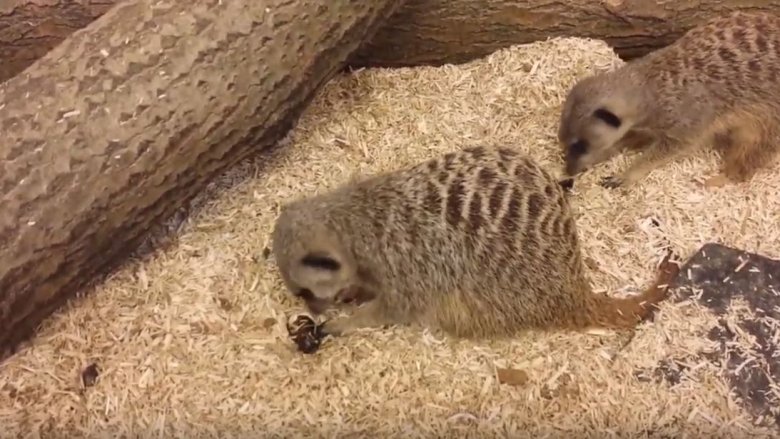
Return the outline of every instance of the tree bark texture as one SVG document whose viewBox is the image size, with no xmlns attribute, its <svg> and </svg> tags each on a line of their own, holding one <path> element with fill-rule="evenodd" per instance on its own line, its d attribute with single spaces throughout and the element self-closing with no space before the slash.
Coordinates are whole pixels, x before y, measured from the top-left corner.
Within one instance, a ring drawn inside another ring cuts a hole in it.
<svg viewBox="0 0 780 439">
<path fill-rule="evenodd" d="M 320 86 L 340 70 L 347 57 L 400 5 L 400 0 L 268 0 L 264 1 L 172 0 L 123 0 L 87 27 L 76 32 L 21 73 L 0 85 L 0 332 L 0 359 L 6 356 L 37 327 L 39 323 L 90 280 L 116 266 L 143 239 L 147 229 L 169 217 L 199 192 L 213 176 L 255 151 L 271 146 L 288 132 Z"/>
<path fill-rule="evenodd" d="M 734 10 L 780 10 L 780 0 L 563 0 L 418 0 L 408 2 L 378 31 L 377 35 L 351 58 L 350 64 L 356 67 L 371 66 L 393 67 L 466 62 L 511 45 L 545 40 L 549 37 L 573 36 L 603 39 L 624 59 L 634 58 L 671 43 L 689 29 L 715 16 Z"/>
<path fill-rule="evenodd" d="M 364 45 L 349 61 L 353 67 L 434 65 L 463 62 L 480 57 L 510 45 L 533 42 L 556 36 L 575 36 L 602 39 L 608 42 L 622 58 L 628 59 L 643 55 L 672 42 L 690 28 L 714 16 L 733 10 L 779 10 L 779 0 L 583 0 L 559 1 L 537 0 L 416 0 L 407 2 L 376 35 L 371 42 Z M 86 25 L 116 0 L 80 0 L 88 6 L 76 4 L 74 0 L 0 0 L 0 5 L 9 1 L 10 6 L 0 8 L 0 82 L 18 73 L 66 36 L 67 32 Z"/>
<path fill-rule="evenodd" d="M 114 0 L 0 0 L 0 82 L 12 77 L 49 51 L 74 31 L 85 26 L 103 14 L 114 4 Z"/>
</svg>

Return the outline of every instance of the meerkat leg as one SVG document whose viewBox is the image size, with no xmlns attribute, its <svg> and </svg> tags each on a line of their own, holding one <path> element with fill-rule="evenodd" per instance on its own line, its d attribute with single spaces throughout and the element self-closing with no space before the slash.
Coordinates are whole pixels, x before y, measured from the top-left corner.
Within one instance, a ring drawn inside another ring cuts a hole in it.
<svg viewBox="0 0 780 439">
<path fill-rule="evenodd" d="M 637 158 L 632 162 L 628 169 L 619 176 L 609 176 L 602 179 L 600 183 L 603 187 L 612 189 L 620 187 L 627 187 L 632 185 L 643 179 L 653 170 L 663 166 L 676 159 L 683 152 L 681 148 L 673 148 L 669 142 L 665 141 L 660 141 L 653 144 L 649 147 Z"/>
<path fill-rule="evenodd" d="M 379 301 L 371 301 L 358 308 L 349 316 L 339 317 L 327 321 L 322 324 L 322 329 L 323 333 L 335 336 L 344 335 L 358 329 L 367 328 L 375 328 L 396 323 L 390 319 Z"/>
<path fill-rule="evenodd" d="M 719 187 L 732 183 L 737 184 L 749 181 L 759 169 L 768 165 L 774 158 L 777 149 L 776 142 L 780 140 L 780 130 L 775 119 L 774 112 L 765 113 L 755 109 L 753 113 L 737 112 L 726 121 L 731 124 L 723 128 L 728 131 L 728 143 L 724 145 L 721 160 L 720 172 L 716 175 L 707 179 L 703 184 L 707 187 Z"/>
</svg>

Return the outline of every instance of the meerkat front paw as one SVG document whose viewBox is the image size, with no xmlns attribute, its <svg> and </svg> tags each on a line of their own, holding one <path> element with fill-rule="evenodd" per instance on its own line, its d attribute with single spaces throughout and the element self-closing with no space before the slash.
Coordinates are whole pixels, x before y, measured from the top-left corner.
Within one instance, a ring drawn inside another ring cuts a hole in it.
<svg viewBox="0 0 780 439">
<path fill-rule="evenodd" d="M 368 328 L 379 328 L 390 322 L 387 319 L 383 318 L 377 306 L 370 304 L 356 309 L 354 313 L 349 316 L 337 317 L 330 320 L 326 321 L 321 325 L 321 329 L 324 334 L 335 336 L 343 335 L 352 332 L 357 329 Z"/>
<path fill-rule="evenodd" d="M 320 328 L 321 332 L 325 335 L 330 335 L 336 337 L 341 336 L 353 330 L 355 327 L 351 317 L 339 317 L 323 322 Z"/>
<path fill-rule="evenodd" d="M 612 176 L 605 177 L 601 179 L 600 184 L 603 187 L 610 189 L 615 189 L 619 187 L 624 186 L 625 183 L 622 177 Z"/>
</svg>

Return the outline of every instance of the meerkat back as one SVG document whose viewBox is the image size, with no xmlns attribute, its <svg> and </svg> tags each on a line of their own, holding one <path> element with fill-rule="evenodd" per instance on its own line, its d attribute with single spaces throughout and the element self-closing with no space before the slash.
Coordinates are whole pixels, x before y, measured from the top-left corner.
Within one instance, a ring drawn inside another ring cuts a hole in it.
<svg viewBox="0 0 780 439">
<path fill-rule="evenodd" d="M 417 185 L 416 210 L 427 215 L 437 235 L 438 253 L 445 258 L 434 258 L 441 285 L 425 285 L 429 289 L 442 292 L 428 297 L 421 320 L 459 335 L 472 335 L 502 333 L 529 327 L 548 326 L 568 320 L 585 306 L 588 284 L 582 264 L 575 222 L 571 214 L 564 190 L 552 176 L 529 156 L 508 148 L 470 148 L 458 153 L 451 153 L 416 169 L 422 179 Z M 434 182 L 434 186 L 422 185 L 423 180 Z"/>
</svg>

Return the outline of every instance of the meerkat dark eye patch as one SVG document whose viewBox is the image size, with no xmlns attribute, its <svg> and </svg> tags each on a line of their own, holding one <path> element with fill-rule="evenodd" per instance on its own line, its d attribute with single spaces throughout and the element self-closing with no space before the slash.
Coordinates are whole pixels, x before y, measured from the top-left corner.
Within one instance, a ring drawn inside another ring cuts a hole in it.
<svg viewBox="0 0 780 439">
<path fill-rule="evenodd" d="M 599 108 L 594 111 L 593 116 L 601 120 L 607 124 L 615 128 L 619 128 L 622 123 L 621 119 L 613 113 L 603 108 Z"/>
<path fill-rule="evenodd" d="M 332 271 L 337 271 L 341 268 L 341 264 L 336 260 L 330 257 L 314 254 L 306 254 L 301 261 L 302 264 L 310 267 Z"/>
<path fill-rule="evenodd" d="M 570 144 L 568 154 L 573 157 L 577 157 L 585 154 L 588 149 L 588 145 L 587 141 L 580 139 Z"/>
</svg>

